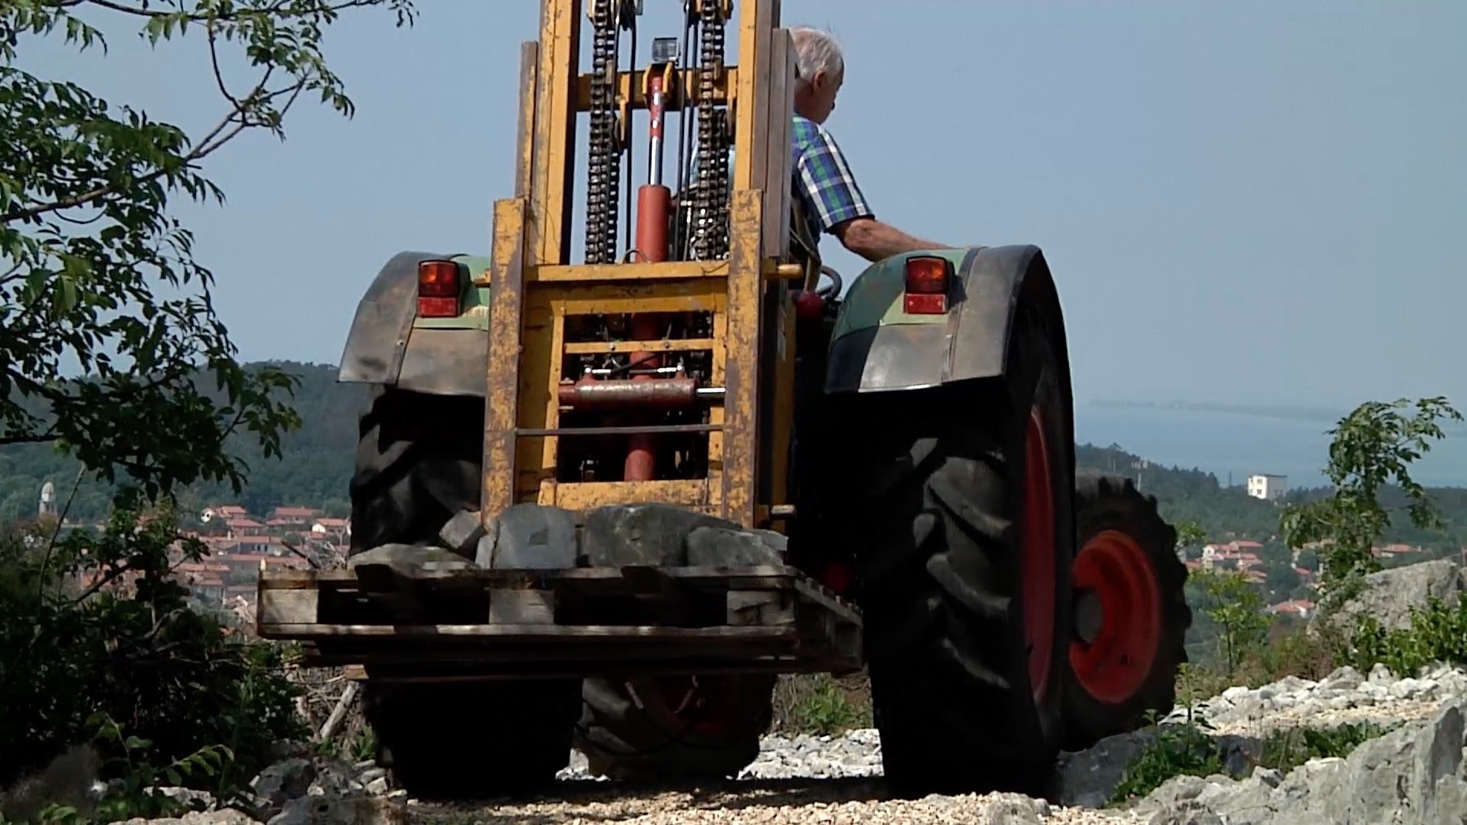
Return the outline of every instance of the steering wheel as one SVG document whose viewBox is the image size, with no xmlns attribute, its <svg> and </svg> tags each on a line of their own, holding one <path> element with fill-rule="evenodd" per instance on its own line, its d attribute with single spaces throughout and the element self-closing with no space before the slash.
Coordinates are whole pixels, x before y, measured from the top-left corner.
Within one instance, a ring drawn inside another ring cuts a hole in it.
<svg viewBox="0 0 1467 825">
<path fill-rule="evenodd" d="M 815 291 L 823 300 L 830 301 L 839 295 L 843 287 L 843 280 L 839 273 L 832 267 L 828 265 L 822 265 L 820 269 L 821 274 L 829 277 L 832 283 L 827 287 L 817 287 Z"/>
</svg>

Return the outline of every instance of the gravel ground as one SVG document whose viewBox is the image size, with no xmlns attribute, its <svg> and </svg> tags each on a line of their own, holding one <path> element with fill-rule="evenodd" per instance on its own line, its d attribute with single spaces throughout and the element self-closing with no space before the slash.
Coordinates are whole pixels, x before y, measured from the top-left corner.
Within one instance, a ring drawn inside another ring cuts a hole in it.
<svg viewBox="0 0 1467 825">
<path fill-rule="evenodd" d="M 681 823 L 795 823 L 830 825 L 933 823 L 991 823 L 995 825 L 1054 823 L 1068 825 L 1144 823 L 1139 815 L 1052 806 L 1043 801 L 1012 794 L 947 797 L 933 796 L 918 800 L 885 799 L 878 783 L 868 780 L 753 780 L 697 789 L 667 790 L 639 793 L 594 782 L 570 782 L 552 798 L 523 803 L 488 806 L 450 806 L 409 803 L 411 822 L 492 825 L 527 823 L 534 825 L 586 825 L 609 822 L 666 825 Z"/>
<path fill-rule="evenodd" d="M 1128 811 L 1059 806 L 1021 796 L 1003 794 L 899 800 L 889 798 L 881 782 L 879 734 L 873 730 L 859 730 L 835 737 L 767 737 L 758 759 L 735 780 L 686 788 L 634 788 L 589 776 L 582 756 L 575 754 L 552 794 L 531 801 L 450 805 L 410 802 L 408 810 L 413 822 L 554 825 L 618 822 L 658 825 L 676 823 L 951 823 L 1105 823 L 1112 825 L 1148 822 L 1148 817 Z M 1320 728 L 1355 721 L 1409 721 L 1431 716 L 1449 697 L 1467 695 L 1467 673 L 1444 666 L 1415 679 L 1397 679 L 1380 667 L 1367 676 L 1345 667 L 1318 682 L 1292 678 L 1258 689 L 1234 688 L 1198 706 L 1218 733 L 1257 734 L 1262 730 L 1303 725 Z M 1180 707 L 1171 718 L 1185 715 Z"/>
<path fill-rule="evenodd" d="M 255 780 L 255 816 L 228 809 L 196 812 L 175 820 L 136 820 L 132 825 L 243 825 L 253 822 L 289 825 L 419 822 L 423 823 L 556 825 L 746 823 L 784 823 L 806 825 L 937 823 L 974 823 L 992 825 L 1150 825 L 1154 823 L 1220 823 L 1220 818 L 1184 810 L 1175 799 L 1147 798 L 1134 810 L 1101 808 L 1123 777 L 1125 765 L 1143 746 L 1145 732 L 1109 739 L 1087 752 L 1068 756 L 1058 767 L 1056 794 L 1067 806 L 1006 793 L 902 800 L 890 798 L 881 779 L 879 735 L 873 730 L 857 730 L 838 737 L 766 737 L 759 757 L 736 779 L 693 786 L 640 787 L 588 777 L 584 759 L 577 754 L 557 785 L 538 798 L 445 804 L 409 800 L 401 790 L 390 790 L 385 772 L 370 761 L 353 764 L 293 757 L 271 766 Z M 1366 676 L 1344 668 L 1317 682 L 1291 678 L 1257 689 L 1232 688 L 1201 706 L 1218 733 L 1257 734 L 1267 729 L 1307 724 L 1313 728 L 1366 719 L 1383 722 L 1423 719 L 1467 692 L 1467 672 L 1440 667 L 1416 679 L 1396 679 L 1380 668 Z M 1190 783 L 1218 804 L 1242 810 L 1265 794 L 1255 779 L 1237 783 L 1223 776 Z M 1392 761 L 1416 733 L 1407 729 L 1368 760 L 1375 769 Z M 1278 791 L 1280 814 L 1267 822 L 1293 823 L 1298 812 L 1285 809 L 1297 794 Z M 1413 773 L 1398 765 L 1374 783 L 1389 790 Z M 1336 802 L 1338 787 L 1321 789 L 1317 808 Z M 1388 806 L 1361 791 L 1350 804 Z M 1460 736 L 1460 716 L 1454 735 L 1445 722 L 1429 733 Z M 1351 791 L 1370 790 L 1372 780 L 1351 781 Z M 1432 739 L 1417 748 L 1435 754 L 1439 743 Z M 1458 804 L 1454 796 L 1436 801 L 1447 810 Z M 1466 801 L 1467 790 L 1448 788 Z M 1308 765 L 1347 762 L 1319 759 Z"/>
</svg>

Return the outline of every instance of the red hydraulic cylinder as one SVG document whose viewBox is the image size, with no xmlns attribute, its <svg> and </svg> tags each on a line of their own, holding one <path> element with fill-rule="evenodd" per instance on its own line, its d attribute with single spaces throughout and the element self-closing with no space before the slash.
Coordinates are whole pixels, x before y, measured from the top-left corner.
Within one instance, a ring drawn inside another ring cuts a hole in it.
<svg viewBox="0 0 1467 825">
<path fill-rule="evenodd" d="M 641 260 L 648 262 L 665 262 L 668 257 L 668 231 L 671 192 L 661 182 L 665 93 L 669 72 L 648 72 L 645 89 L 649 115 L 649 183 L 639 187 L 635 247 Z M 654 480 L 656 476 L 655 439 L 652 434 L 636 434 L 629 438 L 623 478 L 628 481 Z M 651 399 L 682 398 L 684 391 L 695 398 L 696 385 L 690 391 L 679 385 L 665 389 L 655 386 L 670 381 L 641 374 L 630 379 L 630 383 L 647 385 L 648 408 L 655 404 Z M 633 341 L 654 341 L 661 337 L 661 322 L 656 315 L 636 314 L 630 318 L 630 331 Z M 633 367 L 653 369 L 662 366 L 663 356 L 640 350 L 630 355 Z"/>
<path fill-rule="evenodd" d="M 645 481 L 655 479 L 656 468 L 655 455 L 655 439 L 653 435 L 644 433 L 630 436 L 624 466 L 623 479 L 629 481 Z M 660 323 L 656 315 L 639 314 L 631 316 L 630 325 L 631 338 L 638 341 L 652 341 L 660 337 Z M 631 363 L 638 368 L 656 369 L 660 367 L 663 359 L 661 354 L 644 351 L 638 351 L 631 354 Z M 656 379 L 649 375 L 638 375 L 629 380 L 635 383 L 661 383 L 662 379 Z M 654 389 L 649 388 L 649 392 L 656 393 Z"/>
<path fill-rule="evenodd" d="M 668 187 L 658 184 L 647 184 L 639 187 L 638 194 L 636 234 L 636 248 L 641 260 L 653 263 L 666 261 L 668 256 L 668 234 L 671 193 Z"/>
</svg>

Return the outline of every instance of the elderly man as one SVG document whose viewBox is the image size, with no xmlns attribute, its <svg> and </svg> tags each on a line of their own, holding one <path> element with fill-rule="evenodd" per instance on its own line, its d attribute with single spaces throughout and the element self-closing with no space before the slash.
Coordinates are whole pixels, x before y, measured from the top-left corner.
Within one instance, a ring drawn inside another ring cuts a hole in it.
<svg viewBox="0 0 1467 825">
<path fill-rule="evenodd" d="M 846 249 L 872 262 L 905 252 L 923 249 L 948 248 L 943 244 L 919 239 L 877 219 L 862 194 L 838 145 L 823 125 L 835 107 L 836 98 L 843 81 L 844 65 L 839 46 L 829 33 L 807 26 L 789 29 L 797 54 L 798 77 L 795 95 L 792 136 L 795 182 L 794 192 L 813 228 L 835 236 Z"/>
</svg>

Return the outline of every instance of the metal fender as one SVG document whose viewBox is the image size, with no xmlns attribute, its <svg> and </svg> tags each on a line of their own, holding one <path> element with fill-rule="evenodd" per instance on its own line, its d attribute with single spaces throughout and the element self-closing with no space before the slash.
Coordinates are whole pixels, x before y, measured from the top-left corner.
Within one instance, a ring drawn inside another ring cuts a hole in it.
<svg viewBox="0 0 1467 825">
<path fill-rule="evenodd" d="M 417 265 L 421 260 L 460 257 L 408 250 L 392 257 L 382 268 L 361 299 L 346 341 L 338 373 L 338 382 L 390 385 L 431 395 L 485 395 L 488 331 L 480 326 L 453 325 L 415 326 L 416 306 Z"/>
<path fill-rule="evenodd" d="M 1068 372 L 1068 357 L 1063 318 L 1055 285 L 1041 250 L 1032 244 L 936 251 L 962 257 L 955 267 L 956 282 L 952 287 L 950 308 L 946 316 L 907 316 L 900 308 L 904 254 L 870 266 L 852 284 L 830 345 L 825 382 L 826 394 L 916 389 L 954 382 L 1003 375 L 1011 323 L 1020 300 L 1035 302 L 1047 319 L 1058 364 Z M 871 278 L 872 285 L 863 290 L 861 281 Z"/>
</svg>

